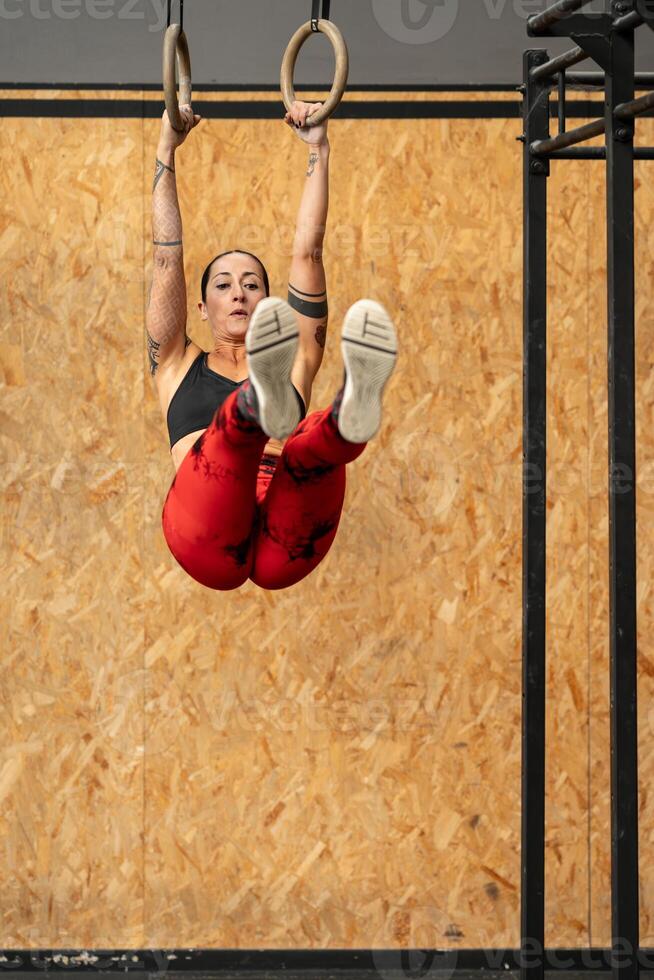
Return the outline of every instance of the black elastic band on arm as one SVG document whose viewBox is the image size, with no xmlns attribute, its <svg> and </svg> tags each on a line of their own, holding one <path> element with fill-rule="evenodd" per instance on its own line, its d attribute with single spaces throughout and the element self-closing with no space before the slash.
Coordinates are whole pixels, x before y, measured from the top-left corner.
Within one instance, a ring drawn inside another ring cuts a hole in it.
<svg viewBox="0 0 654 980">
<path fill-rule="evenodd" d="M 301 299 L 289 290 L 288 295 L 288 304 L 294 309 L 301 314 L 309 317 L 319 319 L 328 316 L 328 301 L 317 302 L 309 302 Z"/>
</svg>

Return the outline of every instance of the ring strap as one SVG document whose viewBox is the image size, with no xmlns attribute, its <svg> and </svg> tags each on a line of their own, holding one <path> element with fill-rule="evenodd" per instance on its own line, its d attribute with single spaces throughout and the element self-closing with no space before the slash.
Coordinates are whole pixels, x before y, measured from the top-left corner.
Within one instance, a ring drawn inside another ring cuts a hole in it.
<svg viewBox="0 0 654 980">
<path fill-rule="evenodd" d="M 320 19 L 328 20 L 330 11 L 330 0 L 322 0 L 322 12 L 321 9 L 321 0 L 312 0 L 312 5 L 311 28 L 313 32 L 319 32 L 318 21 Z"/>
<path fill-rule="evenodd" d="M 167 27 L 169 27 L 171 22 L 171 10 L 172 0 L 167 0 Z M 179 23 L 181 32 L 183 29 L 183 0 L 180 0 L 180 19 Z"/>
</svg>

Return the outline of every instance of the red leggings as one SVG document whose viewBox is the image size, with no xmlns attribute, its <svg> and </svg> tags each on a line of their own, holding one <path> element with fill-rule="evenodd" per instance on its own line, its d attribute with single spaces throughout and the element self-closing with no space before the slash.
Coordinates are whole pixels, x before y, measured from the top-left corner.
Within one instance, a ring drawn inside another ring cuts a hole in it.
<svg viewBox="0 0 654 980">
<path fill-rule="evenodd" d="M 302 421 L 286 441 L 281 457 L 262 456 L 268 437 L 256 423 L 243 421 L 236 410 L 236 391 L 218 409 L 209 427 L 187 453 L 170 487 L 162 512 L 163 533 L 174 557 L 184 570 L 203 586 L 219 590 L 237 589 L 250 577 L 259 587 L 271 590 L 289 587 L 307 576 L 327 554 L 336 534 L 345 494 L 345 464 L 359 457 L 366 445 L 349 443 L 341 437 L 329 409 L 313 413 Z"/>
</svg>

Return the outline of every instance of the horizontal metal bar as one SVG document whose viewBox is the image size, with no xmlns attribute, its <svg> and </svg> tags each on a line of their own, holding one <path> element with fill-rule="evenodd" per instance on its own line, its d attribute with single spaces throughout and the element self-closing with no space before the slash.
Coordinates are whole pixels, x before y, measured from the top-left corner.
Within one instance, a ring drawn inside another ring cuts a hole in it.
<svg viewBox="0 0 654 980">
<path fill-rule="evenodd" d="M 530 74 L 530 78 L 534 81 L 538 81 L 565 71 L 568 68 L 588 58 L 588 54 L 580 47 L 576 47 L 565 53 L 533 69 Z"/>
<path fill-rule="evenodd" d="M 616 108 L 614 114 L 617 118 L 624 119 L 630 119 L 645 112 L 649 109 L 654 108 L 654 92 L 651 92 L 646 95 L 632 101 L 620 104 Z"/>
<path fill-rule="evenodd" d="M 292 976 L 298 980 L 314 980 L 317 974 L 336 974 L 344 980 L 378 980 L 380 975 L 399 974 L 397 963 L 421 962 L 423 975 L 451 974 L 454 980 L 506 980 L 507 976 L 512 980 L 526 959 L 522 949 L 492 948 L 463 949 L 441 948 L 322 949 L 246 948 L 192 948 L 138 949 L 60 948 L 56 950 L 10 949 L 4 947 L 2 964 L 12 980 L 22 975 L 25 980 L 42 980 L 59 975 L 63 978 L 71 977 L 71 969 L 62 969 L 61 959 L 73 965 L 78 980 L 97 980 L 118 975 L 115 963 L 129 959 L 129 975 L 138 980 L 145 980 L 157 973 L 164 975 L 173 961 L 175 976 L 192 977 L 200 974 L 208 980 L 273 977 Z M 556 948 L 543 949 L 542 958 L 546 970 L 553 977 L 570 978 L 571 974 L 586 980 L 605 980 L 602 975 L 609 974 L 616 955 L 610 948 L 594 947 Z M 640 947 L 635 957 L 644 971 L 651 971 L 654 966 L 654 948 Z"/>
<path fill-rule="evenodd" d="M 556 151 L 548 155 L 550 159 L 571 160 L 606 160 L 606 147 L 588 147 L 586 148 L 570 148 Z"/>
<path fill-rule="evenodd" d="M 613 23 L 613 29 L 617 31 L 627 30 L 641 26 L 645 22 L 637 11 L 631 11 L 631 12 L 617 19 Z"/>
<path fill-rule="evenodd" d="M 559 160 L 598 160 L 602 161 L 606 159 L 606 147 L 587 147 L 585 148 L 573 148 L 561 150 L 549 154 L 549 159 Z M 634 160 L 654 160 L 654 147 L 636 147 L 634 150 Z"/>
<path fill-rule="evenodd" d="M 552 25 L 568 14 L 573 13 L 590 1 L 588 0 L 559 0 L 555 4 L 541 13 L 529 18 L 527 24 L 528 32 L 532 37 L 546 30 Z"/>
<path fill-rule="evenodd" d="M 597 99 L 591 99 L 571 98 L 567 97 L 565 101 L 566 103 L 566 114 L 569 119 L 574 119 L 587 121 L 595 119 L 605 106 L 603 100 Z M 551 118 L 556 118 L 558 111 L 557 101 L 552 96 L 550 99 Z"/>
<path fill-rule="evenodd" d="M 605 74 L 602 72 L 592 72 L 566 72 L 566 84 L 570 86 L 604 87 L 605 83 Z M 638 89 L 654 89 L 654 72 L 635 73 L 635 87 Z"/>
<path fill-rule="evenodd" d="M 600 119 L 546 140 L 538 140 L 533 142 L 530 148 L 533 155 L 538 156 L 547 155 L 557 150 L 566 148 L 603 134 L 605 130 L 605 119 Z"/>
</svg>

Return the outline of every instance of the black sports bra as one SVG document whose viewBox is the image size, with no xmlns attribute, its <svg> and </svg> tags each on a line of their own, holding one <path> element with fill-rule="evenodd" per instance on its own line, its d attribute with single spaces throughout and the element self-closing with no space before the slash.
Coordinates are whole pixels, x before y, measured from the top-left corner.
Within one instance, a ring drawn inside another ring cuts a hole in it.
<svg viewBox="0 0 654 980">
<path fill-rule="evenodd" d="M 199 430 L 208 428 L 216 411 L 231 393 L 241 386 L 244 380 L 234 381 L 215 372 L 207 365 L 207 352 L 201 351 L 193 362 L 172 398 L 167 413 L 167 423 L 171 449 L 177 441 L 186 435 Z M 295 388 L 302 410 L 302 417 L 306 415 L 303 400 Z"/>
<path fill-rule="evenodd" d="M 207 352 L 202 351 L 193 362 L 176 391 L 170 403 L 167 414 L 167 423 L 171 448 L 178 440 L 192 432 L 208 427 L 217 409 L 233 391 L 237 389 L 244 382 L 231 380 L 213 371 L 207 364 Z"/>
</svg>

